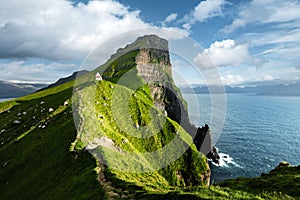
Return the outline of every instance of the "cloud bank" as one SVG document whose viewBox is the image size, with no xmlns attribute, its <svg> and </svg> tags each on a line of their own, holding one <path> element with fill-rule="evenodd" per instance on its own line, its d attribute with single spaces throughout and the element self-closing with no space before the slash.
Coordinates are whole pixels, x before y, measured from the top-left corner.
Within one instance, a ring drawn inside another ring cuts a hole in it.
<svg viewBox="0 0 300 200">
<path fill-rule="evenodd" d="M 284 0 L 286 1 L 278 0 L 268 0 L 264 1 L 260 0 L 253 0 L 248 4 L 241 9 L 239 13 L 237 18 L 233 20 L 233 22 L 222 29 L 221 32 L 227 34 L 233 32 L 239 28 L 244 27 L 249 24 L 255 23 L 259 24 L 276 23 L 283 23 L 297 21 L 299 22 L 300 16 L 300 2 L 295 0 Z"/>
<path fill-rule="evenodd" d="M 192 27 L 190 26 L 194 24 L 197 22 L 202 22 L 206 21 L 206 20 L 217 16 L 221 16 L 222 14 L 223 8 L 224 6 L 227 2 L 224 0 L 204 0 L 206 1 L 201 1 L 193 10 L 190 14 L 185 16 L 183 20 L 183 21 L 187 22 L 183 25 L 184 28 L 189 29 Z"/>
<path fill-rule="evenodd" d="M 193 61 L 200 67 L 203 69 L 209 69 L 213 67 L 237 66 L 238 66 L 252 59 L 251 58 L 249 54 L 247 45 L 245 44 L 236 44 L 234 40 L 228 39 L 227 40 L 217 41 L 211 44 L 210 48 L 206 49 L 201 53 L 200 53 L 195 57 Z"/>
<path fill-rule="evenodd" d="M 140 17 L 140 11 L 132 9 L 116 1 L 112 0 L 90 1 L 86 4 L 80 3 L 74 6 L 71 1 L 65 0 L 42 0 L 38 1 L 34 0 L 0 0 L 0 50 L 0 80 L 4 80 L 9 81 L 17 79 L 23 81 L 52 82 L 59 78 L 70 74 L 79 69 L 79 65 L 90 52 L 100 45 L 120 34 L 142 29 L 141 34 L 155 33 L 167 39 L 171 39 L 178 36 L 178 31 L 183 35 L 189 34 L 185 30 L 175 27 L 161 28 L 145 22 Z M 103 63 L 117 48 L 110 46 L 106 46 L 105 55 L 101 55 Z M 131 35 L 120 41 L 113 41 L 120 44 L 118 48 L 135 39 L 137 35 Z M 174 13 L 166 18 L 166 22 L 170 22 L 176 19 L 177 15 Z M 165 30 L 172 30 L 174 34 L 167 31 Z M 16 76 L 16 74 L 22 74 L 22 76 Z"/>
<path fill-rule="evenodd" d="M 6 50 L 0 52 L 0 58 L 20 57 L 18 58 L 36 57 L 49 59 L 68 60 L 81 58 L 84 56 L 98 44 L 120 33 L 136 29 L 150 27 L 150 25 L 142 21 L 139 16 L 139 11 L 129 11 L 129 8 L 115 1 L 106 0 L 100 1 L 90 1 L 87 5 L 80 3 L 75 7 L 69 1 L 63 0 L 59 1 L 53 0 L 42 1 L 30 0 L 24 0 L 20 1 L 12 0 L 2 0 L 0 3 L 1 12 L 0 13 L 0 48 Z"/>
</svg>

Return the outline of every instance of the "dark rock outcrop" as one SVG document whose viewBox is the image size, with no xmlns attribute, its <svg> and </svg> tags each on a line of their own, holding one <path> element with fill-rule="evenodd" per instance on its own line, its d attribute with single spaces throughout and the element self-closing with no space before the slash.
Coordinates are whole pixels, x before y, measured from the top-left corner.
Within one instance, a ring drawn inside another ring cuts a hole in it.
<svg viewBox="0 0 300 200">
<path fill-rule="evenodd" d="M 211 138 L 212 138 L 212 134 L 208 125 L 206 123 L 205 126 L 201 128 L 199 127 L 198 127 L 196 135 L 194 138 L 194 142 L 198 150 L 205 154 L 206 156 L 214 162 L 218 164 L 219 164 L 220 156 L 218 155 L 217 148 L 214 146 L 213 146 Z"/>
<path fill-rule="evenodd" d="M 184 101 L 180 93 L 178 93 L 173 89 L 169 89 L 173 86 L 168 86 L 165 90 L 166 94 L 165 98 L 166 106 L 165 108 L 168 114 L 168 116 L 177 122 L 194 138 L 194 142 L 198 150 L 207 156 L 207 158 L 212 159 L 215 163 L 219 164 L 219 160 L 220 158 L 218 154 L 217 149 L 213 146 L 212 141 L 212 134 L 207 124 L 206 123 L 204 127 L 199 127 L 197 128 L 192 124 L 190 122 L 187 109 L 185 105 L 183 103 Z"/>
</svg>

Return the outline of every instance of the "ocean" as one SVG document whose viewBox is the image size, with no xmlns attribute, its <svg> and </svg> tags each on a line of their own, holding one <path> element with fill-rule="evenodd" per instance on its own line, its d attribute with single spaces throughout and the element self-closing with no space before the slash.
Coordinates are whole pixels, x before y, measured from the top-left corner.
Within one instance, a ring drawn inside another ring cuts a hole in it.
<svg viewBox="0 0 300 200">
<path fill-rule="evenodd" d="M 300 165 L 300 97 L 284 96 L 263 96 L 252 94 L 227 94 L 225 123 L 221 134 L 216 144 L 221 157 L 221 161 L 219 167 L 210 162 L 212 171 L 211 182 L 219 182 L 226 179 L 241 177 L 253 177 L 261 175 L 261 173 L 267 173 L 278 165 L 282 161 L 286 161 L 294 165 Z M 193 99 L 193 94 L 183 94 L 189 105 L 189 111 L 190 119 L 195 125 L 202 126 L 206 123 L 209 124 L 211 119 L 210 94 L 196 94 L 198 100 L 200 109 L 196 109 L 196 103 Z M 196 125 L 195 119 L 200 115 L 200 119 Z"/>
</svg>

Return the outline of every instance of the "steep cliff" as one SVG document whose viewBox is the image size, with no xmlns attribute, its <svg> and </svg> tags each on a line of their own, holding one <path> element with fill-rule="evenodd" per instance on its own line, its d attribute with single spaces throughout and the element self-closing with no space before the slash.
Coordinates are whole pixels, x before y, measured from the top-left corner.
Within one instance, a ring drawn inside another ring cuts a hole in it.
<svg viewBox="0 0 300 200">
<path fill-rule="evenodd" d="M 97 69 L 102 75 L 104 80 L 87 86 L 78 88 L 79 115 L 80 121 L 78 129 L 81 130 L 75 143 L 81 142 L 97 159 L 103 163 L 111 179 L 115 180 L 116 185 L 121 180 L 127 182 L 133 182 L 143 187 L 156 188 L 160 185 L 178 186 L 199 185 L 208 185 L 210 181 L 210 171 L 206 157 L 198 151 L 188 130 L 181 123 L 181 115 L 184 115 L 185 123 L 194 128 L 196 134 L 197 130 L 189 123 L 186 105 L 179 91 L 174 85 L 172 77 L 172 71 L 168 49 L 168 41 L 153 35 L 138 38 L 135 42 L 117 51 L 107 63 Z M 146 181 L 150 177 L 156 177 L 151 185 L 146 186 L 140 183 Z M 125 171 L 134 172 L 142 172 L 139 179 Z M 89 99 L 92 90 L 96 93 L 94 99 Z M 179 110 L 175 110 L 177 103 Z"/>
<path fill-rule="evenodd" d="M 215 148 L 212 144 L 211 133 L 208 125 L 201 127 L 196 127 L 192 124 L 190 122 L 187 109 L 187 104 L 183 98 L 179 90 L 175 85 L 172 76 L 172 66 L 170 60 L 168 41 L 155 35 L 145 35 L 147 36 L 140 37 L 133 43 L 128 45 L 124 48 L 119 49 L 116 54 L 112 55 L 109 62 L 111 64 L 105 69 L 104 76 L 107 80 L 112 80 L 118 84 L 122 84 L 133 89 L 136 89 L 142 85 L 145 84 L 150 87 L 151 95 L 157 108 L 158 108 L 173 120 L 179 124 L 191 135 L 198 150 L 200 151 L 215 162 L 218 163 L 219 157 Z M 133 77 L 131 74 L 130 79 L 118 80 L 130 70 L 135 70 Z M 141 81 L 136 77 L 141 77 L 143 83 L 138 83 Z"/>
</svg>

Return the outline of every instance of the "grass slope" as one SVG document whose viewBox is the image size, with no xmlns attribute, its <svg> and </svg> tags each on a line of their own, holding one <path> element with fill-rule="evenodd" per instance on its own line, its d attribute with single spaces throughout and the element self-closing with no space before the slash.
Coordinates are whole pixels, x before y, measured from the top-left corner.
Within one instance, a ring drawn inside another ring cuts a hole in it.
<svg viewBox="0 0 300 200">
<path fill-rule="evenodd" d="M 271 170 L 269 174 L 263 174 L 259 177 L 251 178 L 243 178 L 243 177 L 231 180 L 227 180 L 219 184 L 220 186 L 227 187 L 234 189 L 243 190 L 254 194 L 258 194 L 266 192 L 271 192 L 278 191 L 283 194 L 288 195 L 292 197 L 300 199 L 300 165 L 296 167 L 291 166 L 287 163 L 283 162 L 273 170 Z"/>
<path fill-rule="evenodd" d="M 72 93 L 72 83 L 68 83 L 52 89 L 0 104 L 0 110 L 7 110 L 0 114 L 0 129 L 3 130 L 0 136 L 0 195 L 0 199 L 105 199 L 106 197 L 104 190 L 96 180 L 97 174 L 94 170 L 96 167 L 96 162 L 92 156 L 88 153 L 83 153 L 76 157 L 76 152 L 69 152 L 71 142 L 75 140 L 77 134 L 74 124 L 71 111 L 70 100 Z M 67 99 L 70 102 L 68 106 L 62 106 Z M 22 124 L 13 124 L 14 120 L 19 120 Z M 48 113 L 50 107 L 54 109 L 54 112 Z"/>
<path fill-rule="evenodd" d="M 70 101 L 73 83 L 70 82 L 55 88 L 0 104 L 0 123 L 1 127 L 0 144 L 0 189 L 1 199 L 106 199 L 108 195 L 105 189 L 97 180 L 98 167 L 95 158 L 87 152 L 76 153 L 69 150 L 71 144 L 76 138 L 76 131 L 71 112 Z M 140 173 L 134 174 L 106 169 L 105 173 L 107 180 L 120 187 L 125 194 L 132 199 L 251 199 L 293 199 L 284 193 L 285 187 L 277 188 L 268 192 L 256 193 L 252 191 L 243 191 L 244 187 L 233 189 L 217 186 L 194 186 L 182 187 L 182 183 L 172 182 L 173 172 L 172 167 L 178 168 L 177 164 L 184 166 L 181 160 L 174 164 L 159 171 L 144 174 Z M 96 86 L 104 93 L 109 92 L 114 83 L 104 82 Z M 138 91 L 137 99 L 143 100 L 139 104 L 146 106 L 148 101 L 147 92 Z M 137 141 L 133 140 L 128 144 L 127 151 L 134 151 L 140 148 Z M 82 149 L 83 142 L 78 142 L 76 149 Z M 13 120 L 20 120 L 22 124 L 13 124 Z M 69 106 L 62 106 L 65 100 L 69 101 Z M 284 179 L 292 183 L 296 183 L 294 179 Z M 48 113 L 49 107 L 54 108 L 54 112 Z M 289 177 L 289 170 L 287 176 L 281 176 L 282 179 Z M 114 133 L 107 131 L 108 135 Z M 293 178 L 300 176 L 296 174 Z M 100 103 L 108 102 L 104 100 Z M 237 188 L 239 183 L 235 183 Z"/>
<path fill-rule="evenodd" d="M 167 186 L 178 185 L 185 184 L 184 180 L 178 180 L 175 174 L 178 169 L 181 173 L 185 173 L 191 179 L 190 183 L 205 184 L 201 179 L 201 175 L 208 170 L 206 158 L 196 150 L 191 138 L 178 124 L 165 116 L 153 107 L 153 100 L 150 95 L 150 90 L 145 86 L 135 92 L 125 87 L 106 81 L 102 81 L 95 86 L 91 86 L 84 88 L 81 92 L 81 98 L 87 98 L 81 101 L 84 105 L 81 106 L 84 121 L 81 125 L 83 130 L 80 134 L 80 141 L 87 145 L 104 136 L 112 140 L 115 147 L 121 149 L 125 153 L 120 153 L 112 149 L 101 147 L 99 149 L 102 157 L 113 169 L 108 168 L 110 174 L 116 176 L 118 179 L 129 182 L 148 189 L 162 189 Z M 183 143 L 190 147 L 186 153 L 181 156 L 170 150 L 165 154 L 156 154 L 155 159 L 159 159 L 163 160 L 162 155 L 171 158 L 176 158 L 174 163 L 161 170 L 157 169 L 156 162 L 151 156 L 147 156 L 147 152 L 153 152 L 159 150 L 173 141 L 176 136 L 178 143 L 175 143 L 175 149 L 181 147 Z M 148 173 L 125 173 L 133 168 L 138 171 L 152 171 Z M 96 91 L 95 98 L 96 104 L 93 111 L 93 95 L 90 95 L 94 89 Z M 123 109 L 126 106 L 121 102 L 129 102 L 129 110 Z M 146 138 L 137 137 L 141 134 L 149 134 Z M 126 167 L 119 170 L 118 166 Z M 162 126 L 160 131 L 160 127 L 154 125 Z M 147 126 L 147 128 L 141 126 Z"/>
</svg>

